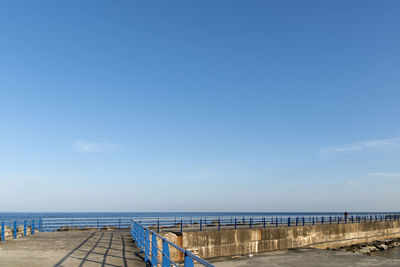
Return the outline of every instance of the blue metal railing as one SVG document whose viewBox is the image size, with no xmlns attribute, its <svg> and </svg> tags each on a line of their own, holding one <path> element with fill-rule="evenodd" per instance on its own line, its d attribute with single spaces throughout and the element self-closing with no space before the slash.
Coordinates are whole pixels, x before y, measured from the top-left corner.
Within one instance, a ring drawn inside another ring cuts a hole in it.
<svg viewBox="0 0 400 267">
<path fill-rule="evenodd" d="M 6 238 L 16 238 L 38 232 L 65 231 L 83 229 L 92 230 L 96 229 L 100 230 L 127 229 L 130 227 L 132 219 L 144 226 L 158 232 L 172 230 L 181 232 L 186 231 L 220 230 L 227 229 L 262 228 L 270 227 L 319 225 L 330 224 L 367 223 L 389 221 L 398 221 L 400 217 L 400 213 L 353 213 L 345 217 L 331 214 L 315 216 L 250 216 L 234 217 L 228 216 L 178 217 L 123 217 L 117 218 L 113 217 L 91 218 L 34 218 L 11 220 L 2 220 L 0 217 L 0 238 L 3 242 Z M 12 231 L 11 237 L 9 232 Z"/>
<path fill-rule="evenodd" d="M 20 236 L 26 236 L 30 234 L 35 234 L 35 232 L 39 231 L 39 230 L 41 223 L 41 219 L 21 219 L 17 220 L 4 220 L 0 222 L 0 238 L 1 242 L 4 242 L 7 238 L 12 239 L 17 239 L 19 235 Z"/>
<path fill-rule="evenodd" d="M 132 221 L 131 228 L 131 233 L 132 237 L 138 246 L 144 254 L 145 258 L 145 262 L 150 264 L 152 266 L 157 266 L 161 265 L 162 267 L 179 266 L 179 264 L 173 261 L 170 256 L 170 246 L 176 249 L 184 255 L 184 267 L 194 267 L 194 261 L 196 261 L 204 266 L 211 267 L 215 266 L 188 251 L 169 241 L 165 238 L 159 235 L 153 231 L 139 223 Z M 162 240 L 162 249 L 158 248 L 157 239 Z M 158 257 L 158 252 L 160 252 L 160 257 Z M 149 238 L 151 233 L 151 239 Z M 161 258 L 161 261 L 158 259 Z"/>
</svg>

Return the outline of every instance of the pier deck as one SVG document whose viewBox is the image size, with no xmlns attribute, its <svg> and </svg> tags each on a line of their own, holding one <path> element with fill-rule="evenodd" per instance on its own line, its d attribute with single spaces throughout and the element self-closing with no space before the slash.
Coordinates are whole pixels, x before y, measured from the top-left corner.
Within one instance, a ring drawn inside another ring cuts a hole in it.
<svg viewBox="0 0 400 267">
<path fill-rule="evenodd" d="M 4 243 L 0 243 L 0 267 L 74 267 L 78 266 L 89 267 L 97 267 L 101 266 L 108 267 L 139 267 L 146 266 L 142 259 L 138 255 L 138 251 L 128 231 L 72 231 L 70 232 L 45 232 L 14 240 L 10 240 Z"/>
</svg>

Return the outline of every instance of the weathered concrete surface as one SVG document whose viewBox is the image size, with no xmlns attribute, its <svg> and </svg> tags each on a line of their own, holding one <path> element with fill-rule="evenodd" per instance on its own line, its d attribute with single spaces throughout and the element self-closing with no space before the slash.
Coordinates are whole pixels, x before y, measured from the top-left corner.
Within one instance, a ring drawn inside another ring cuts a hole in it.
<svg viewBox="0 0 400 267">
<path fill-rule="evenodd" d="M 247 267 L 254 266 L 279 267 L 283 266 L 304 267 L 333 267 L 352 266 L 356 267 L 373 266 L 389 266 L 387 267 L 396 266 L 400 266 L 400 259 L 391 259 L 343 252 L 339 251 L 335 251 L 311 249 L 292 249 L 290 250 L 278 251 L 259 254 L 252 257 L 247 257 L 234 259 L 230 258 L 220 259 L 216 261 L 212 262 L 216 267 Z"/>
<path fill-rule="evenodd" d="M 251 254 L 293 248 L 307 247 L 322 248 L 337 248 L 343 246 L 348 246 L 354 244 L 370 242 L 375 240 L 400 237 L 400 221 L 389 221 L 387 222 L 357 223 L 351 224 L 341 224 L 289 227 L 246 229 L 193 232 L 184 232 L 178 235 L 169 234 L 168 239 L 186 249 L 190 250 L 195 254 L 205 259 L 219 257 Z M 177 260 L 181 260 L 182 254 L 171 252 L 171 256 Z"/>
<path fill-rule="evenodd" d="M 62 232 L 40 233 L 27 237 L 15 240 L 10 240 L 0 244 L 0 266 L 3 267 L 62 267 L 71 267 L 80 266 L 95 267 L 104 266 L 117 267 L 121 266 L 126 267 L 146 266 L 142 259 L 138 255 L 138 251 L 131 239 L 128 231 L 72 231 L 70 232 Z"/>
</svg>

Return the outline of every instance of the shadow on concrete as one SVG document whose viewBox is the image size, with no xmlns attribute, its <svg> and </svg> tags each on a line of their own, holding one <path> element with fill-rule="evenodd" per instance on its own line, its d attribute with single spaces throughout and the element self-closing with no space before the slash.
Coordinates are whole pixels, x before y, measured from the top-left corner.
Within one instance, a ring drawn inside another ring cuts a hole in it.
<svg viewBox="0 0 400 267">
<path fill-rule="evenodd" d="M 98 231 L 93 233 L 58 262 L 53 267 L 68 267 L 77 266 L 82 267 L 87 265 L 90 266 L 96 266 L 106 267 L 104 266 L 117 267 L 146 266 L 143 259 L 127 231 Z"/>
</svg>

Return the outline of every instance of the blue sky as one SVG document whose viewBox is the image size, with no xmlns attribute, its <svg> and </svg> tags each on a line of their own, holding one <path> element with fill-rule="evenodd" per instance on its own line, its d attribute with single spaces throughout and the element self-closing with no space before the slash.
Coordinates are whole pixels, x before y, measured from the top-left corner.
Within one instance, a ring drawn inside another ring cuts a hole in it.
<svg viewBox="0 0 400 267">
<path fill-rule="evenodd" d="M 350 211 L 381 211 L 398 210 L 400 178 L 400 16 L 400 1 L 88 1 L 0 1 L 0 174 L 1 192 L 0 211 Z"/>
</svg>

